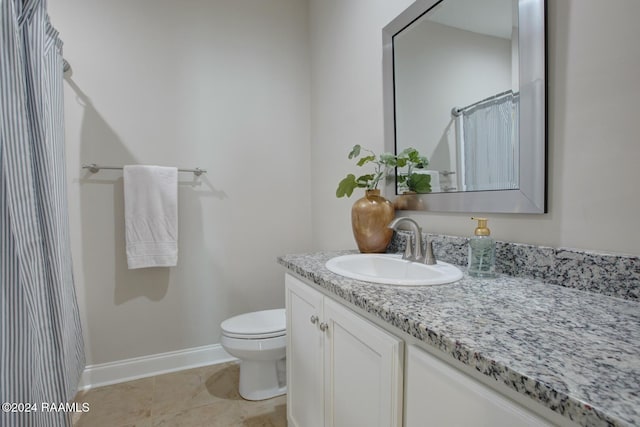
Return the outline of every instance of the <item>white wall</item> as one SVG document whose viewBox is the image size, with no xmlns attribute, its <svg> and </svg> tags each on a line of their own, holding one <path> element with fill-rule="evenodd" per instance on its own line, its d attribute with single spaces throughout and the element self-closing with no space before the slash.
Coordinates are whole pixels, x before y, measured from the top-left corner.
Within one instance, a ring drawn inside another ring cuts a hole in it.
<svg viewBox="0 0 640 427">
<path fill-rule="evenodd" d="M 309 107 L 308 9 L 305 0 L 118 0 L 114 1 L 50 0 L 50 16 L 65 42 L 64 53 L 74 72 L 65 84 L 65 97 L 69 194 L 75 276 L 84 324 L 89 365 L 218 343 L 221 320 L 241 312 L 284 306 L 283 270 L 276 262 L 276 255 L 307 250 L 310 246 Z M 208 173 L 195 181 L 191 174 L 179 174 L 179 261 L 177 267 L 127 271 L 124 247 L 122 172 L 105 170 L 94 176 L 80 169 L 80 164 L 92 162 L 109 165 L 138 163 L 207 168 Z"/>
<path fill-rule="evenodd" d="M 494 236 L 502 240 L 587 249 L 640 255 L 640 229 L 637 221 L 640 201 L 636 187 L 640 179 L 640 146 L 638 142 L 637 105 L 640 94 L 638 79 L 640 70 L 640 30 L 635 20 L 640 14 L 640 2 L 633 0 L 606 2 L 595 0 L 558 0 L 548 2 L 549 136 L 549 213 L 545 215 L 489 215 Z M 311 0 L 312 92 L 312 143 L 313 227 L 314 243 L 317 248 L 337 248 L 354 247 L 350 229 L 349 211 L 353 200 L 336 199 L 333 195 L 337 182 L 345 174 L 354 170 L 353 163 L 345 158 L 353 143 L 361 143 L 382 152 L 381 28 L 411 2 L 348 0 L 339 1 Z M 470 235 L 474 227 L 467 214 L 414 213 L 410 215 L 417 219 L 426 231 L 459 235 Z"/>
<path fill-rule="evenodd" d="M 311 130 L 313 243 L 316 249 L 335 249 L 356 248 L 351 229 L 350 214 L 351 207 L 355 200 L 364 194 L 362 190 L 356 190 L 350 199 L 336 199 L 335 193 L 338 183 L 346 174 L 362 172 L 355 169 L 355 162 L 346 158 L 353 145 L 360 144 L 379 153 L 383 150 L 382 69 L 382 28 L 413 1 L 405 0 L 309 0 L 310 8 L 311 76 Z"/>
</svg>

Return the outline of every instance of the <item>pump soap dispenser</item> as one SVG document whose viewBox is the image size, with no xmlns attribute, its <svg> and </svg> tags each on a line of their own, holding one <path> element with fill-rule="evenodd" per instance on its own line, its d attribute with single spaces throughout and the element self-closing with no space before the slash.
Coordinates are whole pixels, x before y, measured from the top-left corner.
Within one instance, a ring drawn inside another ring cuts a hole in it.
<svg viewBox="0 0 640 427">
<path fill-rule="evenodd" d="M 496 245 L 494 240 L 490 236 L 490 231 L 487 227 L 487 219 L 472 217 L 471 220 L 477 220 L 478 224 L 474 231 L 474 235 L 469 239 L 468 264 L 468 272 L 470 276 L 486 278 L 495 276 L 495 253 Z"/>
</svg>

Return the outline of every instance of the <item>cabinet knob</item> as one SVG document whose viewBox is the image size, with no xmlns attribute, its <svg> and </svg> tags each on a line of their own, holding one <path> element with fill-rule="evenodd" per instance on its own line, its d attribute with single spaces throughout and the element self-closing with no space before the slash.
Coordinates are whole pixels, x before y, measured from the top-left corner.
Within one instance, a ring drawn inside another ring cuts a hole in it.
<svg viewBox="0 0 640 427">
<path fill-rule="evenodd" d="M 313 324 L 316 324 L 317 323 L 319 319 L 318 316 L 314 315 L 313 314 L 310 318 L 310 322 Z"/>
<path fill-rule="evenodd" d="M 321 322 L 319 326 L 320 330 L 324 332 L 325 331 L 328 329 L 328 324 L 324 322 Z"/>
</svg>

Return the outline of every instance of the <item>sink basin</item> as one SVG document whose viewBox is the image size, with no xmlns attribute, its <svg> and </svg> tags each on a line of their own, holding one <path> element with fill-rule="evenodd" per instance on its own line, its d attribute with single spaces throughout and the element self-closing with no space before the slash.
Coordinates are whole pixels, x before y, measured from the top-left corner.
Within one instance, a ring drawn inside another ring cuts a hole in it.
<svg viewBox="0 0 640 427">
<path fill-rule="evenodd" d="M 462 271 L 449 263 L 438 261 L 436 265 L 427 265 L 422 263 L 403 260 L 401 255 L 389 254 L 352 254 L 332 258 L 326 264 L 327 269 L 334 273 L 353 279 L 377 283 L 404 286 L 420 286 L 444 284 L 454 282 L 463 277 Z"/>
</svg>

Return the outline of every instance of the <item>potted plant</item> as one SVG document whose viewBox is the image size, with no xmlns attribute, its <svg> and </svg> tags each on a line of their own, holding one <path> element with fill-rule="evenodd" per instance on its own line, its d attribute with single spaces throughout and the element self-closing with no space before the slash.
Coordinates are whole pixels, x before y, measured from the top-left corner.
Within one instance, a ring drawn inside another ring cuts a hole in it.
<svg viewBox="0 0 640 427">
<path fill-rule="evenodd" d="M 415 148 L 409 147 L 401 152 L 396 159 L 398 169 L 399 168 L 407 167 L 407 172 L 398 174 L 398 189 L 400 193 L 408 192 L 419 193 L 426 193 L 431 192 L 431 176 L 428 174 L 414 172 L 414 169 L 426 169 L 429 163 L 427 158 L 421 155 Z"/>
<path fill-rule="evenodd" d="M 425 206 L 422 198 L 417 196 L 418 193 L 426 193 L 431 192 L 431 177 L 429 174 L 416 172 L 415 169 L 425 169 L 429 163 L 427 158 L 423 156 L 413 147 L 409 147 L 397 155 L 396 160 L 398 169 L 407 167 L 405 172 L 398 172 L 397 181 L 397 187 L 399 195 L 394 201 L 394 207 L 398 210 L 424 210 Z"/>
<path fill-rule="evenodd" d="M 378 156 L 372 151 L 367 149 L 363 149 L 359 144 L 356 144 L 348 155 L 348 159 L 358 159 L 357 166 L 361 167 L 369 163 L 375 165 L 375 169 L 373 173 L 364 174 L 357 178 L 353 174 L 349 174 L 341 180 L 336 191 L 336 196 L 339 198 L 345 196 L 350 197 L 355 188 L 366 188 L 366 190 L 377 190 L 379 184 L 388 174 L 389 170 L 397 165 L 396 156 L 390 153 L 384 153 Z M 362 155 L 364 150 L 367 155 Z"/>
<path fill-rule="evenodd" d="M 356 178 L 355 174 L 349 174 L 341 180 L 336 191 L 337 198 L 351 195 L 356 188 L 365 188 L 365 195 L 354 203 L 351 213 L 354 237 L 360 251 L 366 253 L 377 253 L 385 251 L 393 235 L 393 231 L 386 226 L 394 219 L 394 207 L 388 200 L 381 196 L 378 187 L 381 181 L 385 179 L 391 169 L 397 165 L 396 155 L 385 153 L 378 156 L 373 151 L 363 148 L 359 145 L 355 145 L 348 155 L 348 159 L 357 159 L 356 166 L 374 165 L 373 173 L 366 173 Z"/>
</svg>

